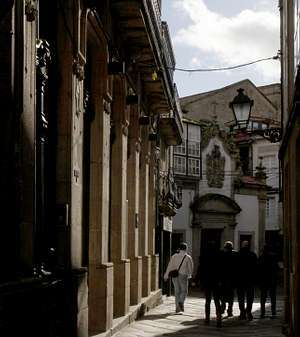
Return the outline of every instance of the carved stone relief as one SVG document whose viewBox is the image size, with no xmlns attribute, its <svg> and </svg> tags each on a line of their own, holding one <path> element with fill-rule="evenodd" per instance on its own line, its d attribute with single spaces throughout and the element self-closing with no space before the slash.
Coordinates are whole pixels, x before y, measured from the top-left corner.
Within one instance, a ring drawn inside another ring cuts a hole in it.
<svg viewBox="0 0 300 337">
<path fill-rule="evenodd" d="M 221 155 L 220 148 L 218 145 L 214 145 L 214 148 L 211 153 L 206 155 L 206 173 L 208 186 L 211 187 L 222 188 L 223 186 L 225 174 L 225 157 Z"/>
</svg>

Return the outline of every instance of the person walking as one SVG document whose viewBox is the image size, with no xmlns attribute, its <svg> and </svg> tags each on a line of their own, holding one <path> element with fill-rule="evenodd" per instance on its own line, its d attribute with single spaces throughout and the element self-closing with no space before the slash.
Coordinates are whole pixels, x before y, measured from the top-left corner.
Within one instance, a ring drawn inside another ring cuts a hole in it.
<svg viewBox="0 0 300 337">
<path fill-rule="evenodd" d="M 179 247 L 179 252 L 176 253 L 171 257 L 164 275 L 164 279 L 166 282 L 170 276 L 174 287 L 176 312 L 184 312 L 184 304 L 188 291 L 188 280 L 192 277 L 193 271 L 193 261 L 191 256 L 187 252 L 187 243 L 181 243 Z M 172 276 L 172 274 L 179 274 L 177 275 Z M 173 271 L 179 271 L 177 272 L 173 273 Z"/>
<path fill-rule="evenodd" d="M 221 314 L 220 291 L 220 273 L 221 267 L 220 263 L 221 253 L 217 247 L 215 241 L 209 241 L 206 248 L 201 255 L 199 261 L 199 266 L 196 277 L 200 281 L 200 285 L 204 292 L 205 298 L 205 319 L 204 323 L 209 326 L 210 322 L 210 317 L 211 303 L 212 297 L 214 301 L 217 319 L 217 327 L 221 327 Z"/>
<path fill-rule="evenodd" d="M 236 284 L 237 262 L 237 252 L 233 250 L 233 243 L 230 241 L 225 241 L 224 248 L 221 255 L 221 276 L 220 274 L 221 280 L 221 313 L 223 314 L 226 309 L 226 304 L 228 304 L 227 313 L 228 317 L 233 316 L 233 312 L 234 292 Z"/>
<path fill-rule="evenodd" d="M 253 319 L 252 311 L 252 307 L 254 298 L 254 287 L 257 275 L 257 257 L 255 253 L 251 251 L 249 246 L 249 242 L 245 240 L 241 244 L 241 248 L 238 254 L 238 263 L 237 286 L 237 291 L 239 306 L 240 314 L 239 319 L 242 320 L 246 319 L 251 320 Z M 246 298 L 246 308 L 245 305 L 245 296 Z"/>
<path fill-rule="evenodd" d="M 268 293 L 270 297 L 271 307 L 271 311 L 272 317 L 276 317 L 276 294 L 278 275 L 279 267 L 278 262 L 278 256 L 272 251 L 270 246 L 266 244 L 261 255 L 259 256 L 258 263 L 259 268 L 260 288 L 260 296 L 261 314 L 261 318 L 265 318 L 265 305 Z"/>
</svg>

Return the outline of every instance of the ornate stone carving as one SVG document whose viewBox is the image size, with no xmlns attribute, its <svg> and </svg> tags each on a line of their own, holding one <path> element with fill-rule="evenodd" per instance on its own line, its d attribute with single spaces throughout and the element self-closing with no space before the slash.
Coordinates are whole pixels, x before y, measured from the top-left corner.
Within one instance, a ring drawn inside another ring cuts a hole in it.
<svg viewBox="0 0 300 337">
<path fill-rule="evenodd" d="M 220 129 L 218 124 L 214 121 L 209 121 L 201 126 L 202 137 L 201 144 L 203 149 L 207 146 L 211 138 L 218 137 L 222 140 L 225 147 L 228 152 L 236 157 L 237 157 L 238 152 L 239 152 L 235 143 L 234 139 L 230 133 L 225 131 L 225 130 Z"/>
<path fill-rule="evenodd" d="M 122 130 L 123 135 L 127 136 L 128 138 L 129 130 L 129 123 L 126 119 L 122 124 L 121 128 Z"/>
<path fill-rule="evenodd" d="M 48 72 L 51 59 L 50 45 L 46 40 L 42 39 L 38 39 L 36 45 L 36 59 L 37 81 L 37 93 L 38 117 L 38 134 L 42 142 L 44 142 L 46 137 L 46 131 L 48 127 L 48 117 L 46 113 L 44 105 L 44 101 L 45 93 L 48 81 Z"/>
<path fill-rule="evenodd" d="M 81 81 L 83 80 L 85 76 L 84 75 L 84 63 L 83 59 L 79 56 L 77 56 L 75 60 L 74 58 L 73 65 L 73 72 L 79 81 Z"/>
<path fill-rule="evenodd" d="M 36 1 L 34 0 L 26 0 L 25 7 L 25 12 L 27 20 L 27 21 L 32 22 L 36 19 L 37 13 L 37 8 Z"/>
<path fill-rule="evenodd" d="M 141 140 L 139 137 L 139 141 L 138 139 L 135 144 L 136 150 L 136 152 L 140 153 L 141 151 Z"/>
<path fill-rule="evenodd" d="M 214 148 L 211 153 L 206 155 L 206 173 L 208 186 L 211 187 L 221 188 L 223 187 L 225 172 L 225 157 L 221 155 L 220 148 L 218 145 L 214 145 Z"/>
</svg>

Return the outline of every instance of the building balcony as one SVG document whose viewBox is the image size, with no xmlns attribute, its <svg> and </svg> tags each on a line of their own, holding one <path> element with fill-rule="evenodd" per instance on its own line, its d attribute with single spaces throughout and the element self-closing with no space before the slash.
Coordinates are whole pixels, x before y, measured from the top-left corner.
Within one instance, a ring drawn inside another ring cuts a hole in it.
<svg viewBox="0 0 300 337">
<path fill-rule="evenodd" d="M 159 129 L 161 134 L 164 138 L 167 145 L 181 145 L 183 138 L 183 133 L 182 114 L 177 89 L 175 84 L 174 86 L 174 109 L 168 113 L 164 113 L 160 115 L 159 125 Z"/>
<path fill-rule="evenodd" d="M 174 179 L 173 173 L 170 171 L 166 172 L 162 171 L 160 173 L 160 182 L 159 205 L 159 210 L 161 215 L 170 217 L 171 216 L 175 216 L 176 214 L 176 210 L 180 208 L 182 205 L 181 201 L 178 196 L 177 186 Z"/>
<path fill-rule="evenodd" d="M 154 114 L 167 113 L 173 109 L 174 99 L 173 79 L 170 73 L 170 67 L 173 67 L 169 60 L 174 60 L 174 55 L 170 55 L 171 51 L 168 41 L 166 28 L 162 28 L 161 16 L 160 11 L 160 0 L 111 0 L 112 13 L 118 29 L 122 35 L 122 39 L 126 44 L 126 60 L 128 60 L 126 66 L 126 72 L 134 77 L 137 71 L 140 74 L 141 90 L 143 96 L 141 102 L 147 102 L 147 106 Z"/>
</svg>

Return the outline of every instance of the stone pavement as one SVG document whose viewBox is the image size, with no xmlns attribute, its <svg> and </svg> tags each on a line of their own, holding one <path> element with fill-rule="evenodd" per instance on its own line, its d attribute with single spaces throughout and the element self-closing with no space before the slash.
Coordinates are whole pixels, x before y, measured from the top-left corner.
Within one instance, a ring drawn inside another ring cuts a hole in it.
<svg viewBox="0 0 300 337">
<path fill-rule="evenodd" d="M 253 321 L 238 321 L 239 310 L 237 301 L 234 304 L 234 317 L 228 318 L 224 314 L 222 321 L 222 328 L 217 328 L 216 324 L 214 306 L 212 301 L 212 309 L 211 322 L 209 326 L 204 325 L 204 297 L 200 298 L 200 293 L 189 296 L 185 304 L 185 312 L 177 314 L 174 311 L 174 296 L 166 297 L 162 304 L 146 313 L 144 317 L 134 322 L 114 335 L 114 337 L 195 337 L 221 337 L 285 337 L 281 333 L 281 322 L 283 311 L 283 300 L 279 297 L 277 300 L 277 307 L 278 317 L 270 319 L 270 307 L 266 304 L 266 319 L 260 319 L 259 300 L 255 299 L 253 306 Z"/>
</svg>

